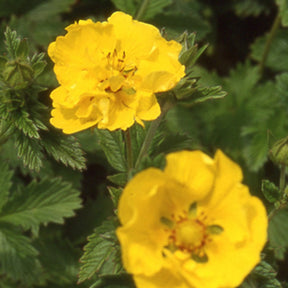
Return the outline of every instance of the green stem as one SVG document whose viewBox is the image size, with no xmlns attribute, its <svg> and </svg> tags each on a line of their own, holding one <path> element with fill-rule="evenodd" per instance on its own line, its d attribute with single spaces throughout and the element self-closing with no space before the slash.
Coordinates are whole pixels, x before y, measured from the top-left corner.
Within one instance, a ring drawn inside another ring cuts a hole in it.
<svg viewBox="0 0 288 288">
<path fill-rule="evenodd" d="M 128 171 L 131 171 L 129 170 L 133 169 L 133 157 L 132 144 L 131 140 L 130 129 L 128 128 L 124 133 L 125 144 L 126 148 L 126 154 L 128 167 Z"/>
<path fill-rule="evenodd" d="M 146 154 L 147 156 L 148 150 L 149 148 L 155 135 L 160 124 L 164 116 L 171 106 L 171 103 L 167 102 L 165 102 L 162 108 L 162 111 L 159 117 L 151 123 L 144 140 L 140 151 L 136 161 L 135 168 L 139 168 L 138 167 L 142 159 Z"/>
<path fill-rule="evenodd" d="M 271 46 L 272 42 L 281 23 L 281 17 L 279 12 L 274 20 L 272 27 L 268 36 L 267 40 L 265 44 L 264 51 L 261 60 L 259 64 L 259 72 L 261 76 L 263 73 L 266 62 Z"/>
<path fill-rule="evenodd" d="M 135 14 L 134 19 L 138 20 L 141 19 L 141 18 L 143 15 L 149 3 L 149 0 L 143 0 L 139 8 Z"/>
<path fill-rule="evenodd" d="M 285 187 L 286 167 L 283 163 L 280 167 L 280 175 L 279 188 L 281 195 L 281 199 L 278 205 L 274 207 L 275 208 L 271 211 L 270 212 L 268 216 L 268 219 L 271 220 L 277 211 L 285 207 L 287 207 L 286 199 L 287 195 L 285 195 Z"/>
</svg>

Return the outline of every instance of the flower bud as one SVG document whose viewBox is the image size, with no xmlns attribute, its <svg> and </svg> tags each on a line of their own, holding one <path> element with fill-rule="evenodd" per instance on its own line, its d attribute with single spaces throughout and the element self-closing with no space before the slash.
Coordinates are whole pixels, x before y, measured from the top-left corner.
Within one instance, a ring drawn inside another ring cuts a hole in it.
<svg viewBox="0 0 288 288">
<path fill-rule="evenodd" d="M 274 164 L 288 165 L 288 137 L 286 137 L 284 138 L 279 140 L 274 144 L 269 152 L 269 156 L 272 162 L 276 163 Z"/>
<path fill-rule="evenodd" d="M 32 81 L 33 79 L 33 70 L 30 65 L 24 62 L 15 60 L 16 61 L 11 61 L 7 62 L 4 69 L 3 74 L 4 79 L 9 86 L 16 89 L 19 89 L 27 87 Z"/>
</svg>

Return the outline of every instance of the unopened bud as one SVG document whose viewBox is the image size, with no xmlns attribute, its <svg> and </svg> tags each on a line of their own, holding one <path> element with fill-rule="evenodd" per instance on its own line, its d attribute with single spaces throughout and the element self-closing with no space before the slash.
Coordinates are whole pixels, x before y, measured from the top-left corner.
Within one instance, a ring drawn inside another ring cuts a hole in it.
<svg viewBox="0 0 288 288">
<path fill-rule="evenodd" d="M 274 144 L 271 149 L 269 153 L 269 156 L 270 158 L 275 164 L 279 164 L 288 166 L 288 137 L 284 137 L 286 138 L 281 139 Z"/>
<path fill-rule="evenodd" d="M 3 73 L 4 79 L 11 88 L 24 88 L 32 82 L 33 78 L 33 70 L 30 65 L 23 62 L 17 61 L 11 61 L 6 63 Z"/>
</svg>

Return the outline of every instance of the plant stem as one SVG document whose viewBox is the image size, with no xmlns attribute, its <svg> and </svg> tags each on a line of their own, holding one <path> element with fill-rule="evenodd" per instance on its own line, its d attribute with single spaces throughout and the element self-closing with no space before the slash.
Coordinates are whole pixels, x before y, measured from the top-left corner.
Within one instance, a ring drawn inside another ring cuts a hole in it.
<svg viewBox="0 0 288 288">
<path fill-rule="evenodd" d="M 274 20 L 272 27 L 268 36 L 267 40 L 265 44 L 264 51 L 260 62 L 259 63 L 259 72 L 261 76 L 263 73 L 266 62 L 271 46 L 272 42 L 281 23 L 281 17 L 279 11 L 275 19 Z"/>
<path fill-rule="evenodd" d="M 171 103 L 167 102 L 165 102 L 162 108 L 162 111 L 159 117 L 151 123 L 144 140 L 136 162 L 135 167 L 136 168 L 138 167 L 142 159 L 147 153 L 150 146 L 158 128 L 164 116 L 171 106 Z"/>
<path fill-rule="evenodd" d="M 283 163 L 280 167 L 280 173 L 279 188 L 281 195 L 281 199 L 279 205 L 278 205 L 271 210 L 268 216 L 269 221 L 274 216 L 277 211 L 285 207 L 287 207 L 286 199 L 287 195 L 285 195 L 285 185 L 286 167 Z"/>
<path fill-rule="evenodd" d="M 149 0 L 143 0 L 139 8 L 135 14 L 134 19 L 138 20 L 141 19 L 141 18 L 145 11 L 149 3 Z"/>
<path fill-rule="evenodd" d="M 128 167 L 128 171 L 131 171 L 129 170 L 133 169 L 133 157 L 132 144 L 131 140 L 130 129 L 128 128 L 124 133 L 125 144 L 126 148 L 126 154 Z"/>
</svg>

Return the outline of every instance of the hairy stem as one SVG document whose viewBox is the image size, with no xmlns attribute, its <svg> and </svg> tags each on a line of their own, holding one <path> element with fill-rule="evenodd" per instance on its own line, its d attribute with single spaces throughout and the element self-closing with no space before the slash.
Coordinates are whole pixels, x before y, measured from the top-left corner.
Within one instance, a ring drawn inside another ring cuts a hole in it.
<svg viewBox="0 0 288 288">
<path fill-rule="evenodd" d="M 272 42 L 280 26 L 281 22 L 281 17 L 279 12 L 274 20 L 272 27 L 268 36 L 267 40 L 265 44 L 264 51 L 260 62 L 259 63 L 259 72 L 261 76 L 263 73 L 266 62 L 266 61 L 268 57 Z"/>
<path fill-rule="evenodd" d="M 129 170 L 133 169 L 133 157 L 132 144 L 131 140 L 130 129 L 128 128 L 124 133 L 125 144 L 126 148 L 126 154 L 128 167 L 128 171 L 131 171 Z"/>
<path fill-rule="evenodd" d="M 159 117 L 151 123 L 144 140 L 136 162 L 135 167 L 136 168 L 138 167 L 142 159 L 148 152 L 148 150 L 151 144 L 159 126 L 164 116 L 171 106 L 171 103 L 167 102 L 163 105 L 162 110 L 162 111 Z"/>
</svg>

